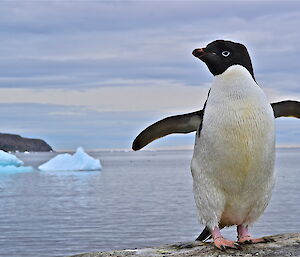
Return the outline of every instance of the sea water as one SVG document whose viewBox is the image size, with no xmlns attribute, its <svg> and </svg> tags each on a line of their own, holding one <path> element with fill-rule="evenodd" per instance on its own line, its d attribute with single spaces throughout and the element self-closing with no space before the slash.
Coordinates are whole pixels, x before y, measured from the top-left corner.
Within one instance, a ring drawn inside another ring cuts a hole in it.
<svg viewBox="0 0 300 257">
<path fill-rule="evenodd" d="M 190 172 L 190 163 L 192 156 L 192 150 L 174 151 L 144 151 L 136 152 L 108 151 L 88 152 L 94 157 L 100 159 L 103 166 L 103 171 L 92 171 L 44 172 L 36 170 L 22 173 L 0 173 L 0 256 L 18 257 L 23 256 L 51 257 L 56 256 L 65 256 L 87 252 L 150 246 L 181 241 L 193 241 L 204 227 L 197 222 L 197 217 L 192 190 L 192 178 Z M 259 236 L 300 231 L 300 148 L 295 148 L 277 149 L 276 167 L 277 173 L 277 182 L 271 202 L 263 216 L 252 228 L 253 236 Z M 24 154 L 20 153 L 16 156 L 24 161 L 25 165 L 36 167 L 53 157 L 56 153 L 36 153 Z M 224 235 L 232 239 L 236 237 L 235 228 L 224 229 Z"/>
</svg>

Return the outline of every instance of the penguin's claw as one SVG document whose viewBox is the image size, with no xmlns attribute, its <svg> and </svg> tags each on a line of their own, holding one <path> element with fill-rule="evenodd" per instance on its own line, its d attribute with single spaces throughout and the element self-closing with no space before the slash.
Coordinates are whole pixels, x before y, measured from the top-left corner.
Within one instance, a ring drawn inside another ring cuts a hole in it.
<svg viewBox="0 0 300 257">
<path fill-rule="evenodd" d="M 239 238 L 237 242 L 241 244 L 250 244 L 263 243 L 274 242 L 275 240 L 271 238 L 266 237 L 258 238 L 253 238 L 250 236 L 245 236 L 240 238 Z"/>
<path fill-rule="evenodd" d="M 238 243 L 233 244 L 235 245 L 237 249 L 242 250 L 243 249 L 241 245 Z"/>
<path fill-rule="evenodd" d="M 237 249 L 241 249 L 241 246 L 236 242 L 225 239 L 223 237 L 219 237 L 215 239 L 214 240 L 214 245 L 219 249 L 223 251 L 224 251 L 228 248 Z"/>
</svg>

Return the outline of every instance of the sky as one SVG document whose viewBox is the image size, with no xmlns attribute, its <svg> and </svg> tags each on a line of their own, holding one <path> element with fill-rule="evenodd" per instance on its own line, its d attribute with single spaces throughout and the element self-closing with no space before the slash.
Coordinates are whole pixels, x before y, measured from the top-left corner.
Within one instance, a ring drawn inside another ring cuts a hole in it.
<svg viewBox="0 0 300 257">
<path fill-rule="evenodd" d="M 80 145 L 87 149 L 130 149 L 133 139 L 146 127 L 154 122 L 167 116 L 195 111 L 202 108 L 213 77 L 204 64 L 191 55 L 193 49 L 205 46 L 213 40 L 220 39 L 232 40 L 246 45 L 252 59 L 256 80 L 266 93 L 270 102 L 290 99 L 300 101 L 300 2 L 296 1 L 115 1 L 23 1 L 1 1 L 0 12 L 0 104 L 1 133 L 17 133 L 23 136 L 44 139 L 56 150 L 73 149 Z M 289 118 L 276 119 L 277 146 L 300 145 L 300 120 Z M 171 135 L 152 143 L 145 149 L 185 148 L 193 146 L 194 140 L 194 133 L 186 135 Z"/>
</svg>

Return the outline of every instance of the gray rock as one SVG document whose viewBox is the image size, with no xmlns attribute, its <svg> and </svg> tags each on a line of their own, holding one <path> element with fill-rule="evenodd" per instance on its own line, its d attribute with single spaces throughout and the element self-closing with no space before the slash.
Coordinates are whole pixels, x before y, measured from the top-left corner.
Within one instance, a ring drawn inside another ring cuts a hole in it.
<svg viewBox="0 0 300 257">
<path fill-rule="evenodd" d="M 34 139 L 21 137 L 20 135 L 0 133 L 0 149 L 6 151 L 18 151 L 22 152 L 27 151 L 43 152 L 52 151 L 52 149 L 50 145 L 49 145 L 44 141 L 40 139 Z"/>
<path fill-rule="evenodd" d="M 152 247 L 140 249 L 128 250 L 121 250 L 106 252 L 98 252 L 75 255 L 72 257 L 130 257 L 128 256 L 137 257 L 170 257 L 168 256 L 177 257 L 226 257 L 233 256 L 256 257 L 279 257 L 294 256 L 292 257 L 300 256 L 300 233 L 291 233 L 287 234 L 281 234 L 268 237 L 276 241 L 267 243 L 242 245 L 242 250 L 231 250 L 221 251 L 217 249 L 210 242 L 200 242 L 178 243 L 169 245 L 165 245 L 157 247 Z"/>
</svg>

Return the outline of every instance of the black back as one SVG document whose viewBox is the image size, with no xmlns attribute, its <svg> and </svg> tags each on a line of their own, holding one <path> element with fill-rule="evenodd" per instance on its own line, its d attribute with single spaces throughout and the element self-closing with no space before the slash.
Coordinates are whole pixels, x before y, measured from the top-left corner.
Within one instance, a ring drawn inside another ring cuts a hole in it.
<svg viewBox="0 0 300 257">
<path fill-rule="evenodd" d="M 217 40 L 210 43 L 204 48 L 200 49 L 195 49 L 192 54 L 197 57 L 204 62 L 205 62 L 208 68 L 213 75 L 217 75 L 222 74 L 225 70 L 231 66 L 236 64 L 241 65 L 247 69 L 252 76 L 255 81 L 253 69 L 250 57 L 246 48 L 243 44 L 237 43 L 230 41 L 221 40 Z"/>
</svg>

